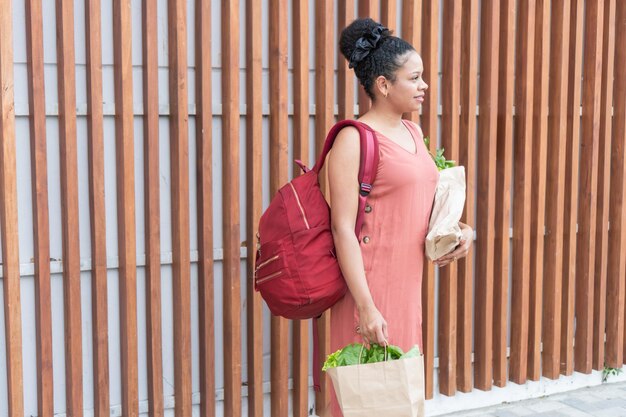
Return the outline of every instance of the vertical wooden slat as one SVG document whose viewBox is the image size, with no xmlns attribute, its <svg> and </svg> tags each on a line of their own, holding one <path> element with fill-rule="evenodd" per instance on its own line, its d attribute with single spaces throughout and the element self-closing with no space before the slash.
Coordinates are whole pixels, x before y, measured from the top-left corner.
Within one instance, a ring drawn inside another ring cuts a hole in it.
<svg viewBox="0 0 626 417">
<path fill-rule="evenodd" d="M 287 129 L 288 123 L 287 103 L 288 99 L 287 82 L 287 45 L 288 29 L 287 2 L 283 0 L 271 0 L 270 7 L 270 87 L 271 92 L 270 101 L 270 195 L 274 195 L 278 190 L 288 179 L 288 134 Z M 288 357 L 288 344 L 289 322 L 283 318 L 276 316 L 272 316 L 271 323 L 271 410 L 273 417 L 288 415 L 288 361 L 284 360 Z"/>
<path fill-rule="evenodd" d="M 143 76 L 144 140 L 145 237 L 146 255 L 146 293 L 148 396 L 150 414 L 156 417 L 162 417 L 164 412 L 163 391 L 161 312 L 161 288 L 160 219 L 159 127 L 158 70 L 157 7 L 156 2 L 146 0 L 142 2 L 143 12 L 142 16 L 143 38 Z M 199 194 L 199 200 L 204 195 Z M 205 347 L 203 342 L 200 349 Z"/>
<path fill-rule="evenodd" d="M 402 2 L 401 23 L 402 30 L 401 37 L 410 44 L 421 54 L 421 39 L 422 17 L 422 0 L 405 0 Z M 416 123 L 419 123 L 419 112 L 415 111 L 407 114 L 404 114 L 403 117 Z"/>
<path fill-rule="evenodd" d="M 118 243 L 120 264 L 119 275 L 120 297 L 122 392 L 122 409 L 125 416 L 138 416 L 137 314 L 136 289 L 136 261 L 134 161 L 133 114 L 131 44 L 132 35 L 131 28 L 131 1 L 125 0 L 113 3 L 114 61 L 116 128 L 117 201 L 118 229 Z"/>
<path fill-rule="evenodd" d="M 606 362 L 609 367 L 621 367 L 624 362 L 624 332 L 626 328 L 626 319 L 624 311 L 626 276 L 626 227 L 626 163 L 626 65 L 626 49 L 622 46 L 626 44 L 626 2 L 617 2 L 616 13 L 614 92 L 613 140 L 611 158 L 611 163 L 613 174 L 611 181 L 611 192 L 609 218 L 610 223 L 609 238 L 608 271 L 607 285 L 612 290 L 608 292 L 607 301 L 607 315 L 613 319 L 607 321 L 606 352 Z"/>
<path fill-rule="evenodd" d="M 10 2 L 0 8 L 0 154 L 0 240 L 2 247 L 3 291 L 5 324 L 6 367 L 9 415 L 24 416 L 21 315 L 20 286 L 18 218 L 16 172 L 16 147 L 13 68 L 12 11 Z"/>
<path fill-rule="evenodd" d="M 308 1 L 296 0 L 293 4 L 293 14 L 294 36 L 293 46 L 294 104 L 293 127 L 294 158 L 309 163 L 309 65 L 309 46 Z M 293 396 L 293 415 L 297 417 L 304 417 L 308 415 L 309 336 L 309 321 L 293 320 L 293 379 L 294 383 Z M 294 163 L 293 174 L 294 178 L 302 172 L 298 166 Z M 347 67 L 341 64 L 346 60 L 339 60 L 340 66 Z"/>
<path fill-rule="evenodd" d="M 110 413 L 108 343 L 108 312 L 105 203 L 104 178 L 104 149 L 102 95 L 102 51 L 101 28 L 101 2 L 97 0 L 89 0 L 85 5 L 87 48 L 87 88 L 88 112 L 87 117 L 89 141 L 89 164 L 91 245 L 92 249 L 92 292 L 93 338 L 94 360 L 93 364 L 94 380 L 94 414 L 98 417 L 107 417 Z"/>
<path fill-rule="evenodd" d="M 195 28 L 197 36 L 195 55 L 196 69 L 196 136 L 197 202 L 199 237 L 198 242 L 199 257 L 198 261 L 200 368 L 200 416 L 205 417 L 215 417 L 215 346 L 214 329 L 215 325 L 214 306 L 213 209 L 212 132 L 211 34 L 211 3 L 200 0 L 195 2 Z M 247 307 L 256 313 L 252 298 L 248 298 L 250 302 Z M 260 310 L 259 300 L 257 304 Z"/>
<path fill-rule="evenodd" d="M 122 373 L 122 409 L 125 415 L 134 416 L 138 415 L 138 375 L 137 352 L 136 283 L 136 254 L 134 180 L 133 100 L 132 95 L 131 28 L 130 1 L 114 2 L 113 9 L 114 53 L 115 67 L 116 139 L 118 239 L 120 270 L 119 270 Z"/>
<path fill-rule="evenodd" d="M 52 334 L 51 310 L 50 303 L 51 296 L 50 279 L 50 257 L 48 199 L 45 97 L 43 61 L 43 27 L 41 2 L 29 0 L 26 4 L 26 25 L 28 64 L 28 82 L 30 125 L 31 169 L 33 182 L 32 189 L 34 243 L 35 282 L 37 349 L 37 380 L 38 416 L 53 416 Z"/>
<path fill-rule="evenodd" d="M 328 131 L 334 122 L 334 76 L 334 55 L 335 47 L 333 42 L 334 34 L 332 25 L 325 24 L 329 21 L 333 21 L 334 10 L 332 1 L 328 0 L 316 1 L 315 18 L 315 23 L 317 28 L 323 28 L 320 30 L 316 30 L 315 47 L 315 84 L 317 85 L 315 99 L 315 142 L 316 156 L 320 154 Z M 345 17 L 346 21 L 351 21 L 351 11 L 347 8 Z"/>
<path fill-rule="evenodd" d="M 608 256 L 608 233 L 611 163 L 611 146 L 613 102 L 613 86 L 615 35 L 615 0 L 605 0 L 604 5 L 604 23 L 603 27 L 600 117 L 598 164 L 598 178 L 595 186 L 597 190 L 597 214 L 596 229 L 594 293 L 593 334 L 593 368 L 597 370 L 604 370 L 606 312 Z"/>
<path fill-rule="evenodd" d="M 240 186 L 239 171 L 240 150 L 239 145 L 239 90 L 239 0 L 222 1 L 222 32 L 230 35 L 222 37 L 222 68 L 232 69 L 222 73 L 222 137 L 223 215 L 224 263 L 223 272 L 224 337 L 223 349 L 230 354 L 225 356 L 225 414 L 237 417 L 241 415 L 241 325 L 240 310 L 241 306 L 240 291 L 240 213 L 239 190 Z"/>
<path fill-rule="evenodd" d="M 463 12 L 461 34 L 461 110 L 459 150 L 459 165 L 464 166 L 466 173 L 466 200 L 462 221 L 470 225 L 474 225 L 475 211 L 476 141 L 477 105 L 478 43 L 478 0 L 464 0 L 462 6 Z M 473 335 L 472 326 L 473 268 L 474 262 L 473 251 L 467 257 L 459 261 L 457 298 L 458 302 L 457 319 L 457 389 L 462 392 L 470 392 L 472 388 L 472 339 Z"/>
<path fill-rule="evenodd" d="M 246 25 L 246 127 L 246 147 L 247 209 L 246 214 L 248 229 L 246 237 L 248 258 L 247 267 L 247 275 L 248 279 L 246 291 L 247 303 L 247 340 L 248 380 L 248 416 L 253 417 L 263 417 L 263 330 L 262 323 L 263 319 L 262 300 L 260 296 L 254 289 L 254 270 L 255 266 L 258 225 L 262 210 L 262 163 L 262 118 L 263 94 L 262 71 L 262 52 L 263 48 L 262 35 L 261 2 L 253 0 L 247 0 Z M 207 96 L 207 106 L 210 106 L 210 96 Z"/>
<path fill-rule="evenodd" d="M 490 390 L 492 385 L 492 345 L 493 331 L 494 231 L 495 200 L 496 150 L 498 88 L 497 53 L 499 46 L 499 1 L 483 0 L 481 4 L 481 18 L 482 24 L 480 54 L 480 83 L 479 96 L 480 116 L 478 120 L 478 136 L 477 181 L 477 210 L 476 229 L 477 235 L 476 250 L 475 343 L 475 387 L 482 390 Z"/>
<path fill-rule="evenodd" d="M 338 58 L 338 67 L 337 76 L 338 84 L 337 88 L 338 94 L 337 100 L 338 106 L 338 120 L 354 119 L 354 72 L 348 68 L 348 62 L 337 48 Z M 354 20 L 355 10 L 355 4 L 354 0 L 346 0 L 338 3 L 338 36 L 340 36 L 342 30 L 350 24 Z"/>
<path fill-rule="evenodd" d="M 439 0 L 423 2 L 422 17 L 422 55 L 424 67 L 424 77 L 429 86 L 422 108 L 422 113 L 420 120 L 424 134 L 430 138 L 430 150 L 433 155 L 437 148 L 438 134 L 438 76 L 439 20 Z M 423 343 L 425 374 L 425 392 L 426 398 L 432 398 L 434 389 L 433 378 L 434 369 L 435 309 L 435 291 L 434 268 L 433 264 L 425 261 L 422 280 Z"/>
<path fill-rule="evenodd" d="M 82 341 L 80 291 L 80 257 L 78 211 L 78 190 L 76 120 L 76 98 L 74 40 L 74 12 L 72 2 L 56 1 L 58 95 L 59 99 L 59 126 L 61 169 L 61 198 L 63 245 L 64 303 L 65 333 L 66 393 L 66 409 L 68 415 L 79 416 L 83 415 L 82 382 Z"/>
<path fill-rule="evenodd" d="M 365 18 L 369 17 L 375 21 L 379 20 L 379 0 L 358 0 L 358 16 L 361 18 Z M 358 93 L 358 102 L 359 116 L 361 116 L 369 110 L 371 106 L 371 101 L 365 90 L 359 82 Z"/>
<path fill-rule="evenodd" d="M 535 59 L 534 74 L 534 102 L 532 110 L 533 123 L 532 170 L 531 200 L 530 273 L 528 355 L 528 378 L 537 381 L 541 375 L 541 347 L 544 251 L 546 185 L 547 139 L 548 96 L 549 40 L 550 0 L 537 0 L 536 8 L 535 43 L 534 55 Z"/>
<path fill-rule="evenodd" d="M 397 28 L 397 0 L 381 0 L 381 23 L 385 26 L 394 31 L 396 36 L 399 36 Z"/>
<path fill-rule="evenodd" d="M 582 41 L 583 29 L 583 10 L 584 4 L 583 0 L 572 1 L 569 54 L 568 99 L 567 138 L 565 194 L 566 198 L 565 209 L 563 219 L 565 227 L 564 231 L 563 286 L 562 298 L 561 369 L 562 373 L 569 375 L 573 373 L 574 341 L 574 308 L 576 263 L 578 196 L 580 115 L 582 55 L 583 45 Z"/>
<path fill-rule="evenodd" d="M 170 121 L 171 182 L 172 208 L 173 296 L 174 322 L 178 324 L 174 328 L 175 413 L 177 417 L 187 416 L 191 414 L 192 402 L 191 380 L 190 271 L 189 203 L 188 136 L 187 55 L 186 0 L 168 0 L 168 16 Z M 239 245 L 231 242 L 236 248 L 237 272 L 239 269 Z M 225 367 L 227 380 L 229 371 L 234 373 L 236 369 Z M 239 334 L 239 327 L 232 326 L 232 333 Z M 236 277 L 238 289 L 239 273 Z M 225 269 L 225 276 L 231 272 Z M 228 305 L 225 298 L 224 305 Z M 230 251 L 229 256 L 234 256 Z"/>
<path fill-rule="evenodd" d="M 459 160 L 460 87 L 461 21 L 461 1 L 447 0 L 443 4 L 443 25 L 447 28 L 443 33 L 442 50 L 442 147 L 446 149 L 448 159 Z M 454 262 L 439 270 L 439 307 L 438 346 L 439 368 L 439 386 L 440 392 L 446 395 L 454 395 L 456 391 L 457 305 L 457 280 L 458 264 Z"/>
<path fill-rule="evenodd" d="M 430 137 L 431 151 L 436 147 L 438 136 L 438 102 L 439 90 L 438 86 L 439 70 L 439 20 L 440 0 L 433 0 L 423 2 L 422 51 L 422 55 L 424 67 L 424 77 L 429 87 L 422 108 L 422 113 L 421 124 L 424 135 Z"/>
<path fill-rule="evenodd" d="M 526 381 L 527 374 L 529 286 L 530 272 L 530 252 L 532 161 L 533 132 L 532 127 L 534 64 L 535 0 L 520 3 L 517 16 L 515 101 L 516 119 L 514 144 L 513 211 L 513 236 L 511 328 L 510 365 L 510 379 L 520 385 Z"/>
<path fill-rule="evenodd" d="M 543 348 L 542 359 L 544 376 L 553 379 L 558 378 L 560 371 L 560 353 L 561 331 L 560 333 L 563 266 L 561 260 L 564 255 L 563 236 L 565 226 L 563 215 L 565 208 L 565 168 L 567 121 L 567 94 L 570 17 L 570 2 L 566 0 L 555 0 L 552 5 L 550 44 L 550 84 L 548 128 L 548 140 L 547 178 L 546 191 L 549 198 L 546 199 L 546 225 L 545 252 L 543 274 L 544 278 L 543 317 L 543 326 L 542 330 Z"/>
<path fill-rule="evenodd" d="M 326 23 L 334 21 L 333 13 L 333 2 L 329 0 L 316 0 L 315 5 L 315 23 L 316 27 L 315 48 L 315 83 L 316 87 L 315 102 L 315 141 L 316 155 L 321 154 L 326 134 L 334 122 L 333 106 L 334 100 L 334 84 L 333 80 L 334 72 L 334 39 L 333 26 Z M 322 315 L 318 327 L 320 364 L 324 361 L 330 347 L 330 311 Z M 320 391 L 316 396 L 316 409 L 319 414 L 326 408 L 330 401 L 329 390 L 332 389 L 327 376 L 323 374 L 320 380 Z M 313 372 L 320 371 L 314 369 Z"/>
<path fill-rule="evenodd" d="M 434 392 L 434 365 L 435 351 L 434 347 L 435 335 L 435 290 L 434 265 L 429 262 L 425 262 L 423 269 L 422 284 L 422 334 L 424 362 L 425 384 L 425 396 L 427 400 L 433 398 Z"/>
<path fill-rule="evenodd" d="M 379 1 L 383 0 L 358 0 L 358 14 L 360 18 L 364 18 L 368 17 L 378 22 L 380 14 L 380 6 Z"/>
<path fill-rule="evenodd" d="M 299 159 L 306 163 L 309 163 L 309 54 L 309 42 L 308 35 L 309 31 L 308 10 L 308 2 L 304 0 L 296 0 L 293 5 L 293 14 L 294 34 L 298 34 L 293 43 L 294 81 L 293 95 L 294 105 L 293 124 L 294 158 Z M 296 176 L 302 172 L 300 168 L 294 164 L 293 175 Z M 345 73 L 344 82 L 349 79 L 353 81 L 352 74 Z M 344 16 L 348 9 L 349 4 L 344 11 Z"/>
<path fill-rule="evenodd" d="M 495 220 L 494 265 L 493 361 L 493 376 L 494 384 L 499 387 L 504 387 L 507 382 L 507 371 L 508 353 L 507 337 L 509 322 L 508 306 L 509 296 L 510 254 L 511 205 L 513 152 L 513 115 L 515 56 L 515 0 L 506 0 L 501 2 L 499 31 L 501 39 L 500 51 L 498 63 L 498 73 L 499 91 L 498 98 L 497 135 L 496 198 Z"/>
<path fill-rule="evenodd" d="M 602 65 L 602 36 L 604 1 L 586 2 L 585 15 L 585 35 L 583 77 L 583 98 L 581 128 L 581 153 L 585 155 L 580 162 L 578 225 L 576 264 L 576 320 L 575 343 L 575 369 L 580 372 L 591 373 L 592 364 L 593 321 L 594 301 L 594 271 L 595 261 L 597 197 L 596 191 L 599 147 L 599 137 Z"/>
</svg>

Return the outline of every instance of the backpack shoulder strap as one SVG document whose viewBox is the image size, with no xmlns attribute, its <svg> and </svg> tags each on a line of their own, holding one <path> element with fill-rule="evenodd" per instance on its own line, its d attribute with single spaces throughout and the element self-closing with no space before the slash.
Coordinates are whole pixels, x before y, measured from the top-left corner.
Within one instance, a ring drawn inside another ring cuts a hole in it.
<svg viewBox="0 0 626 417">
<path fill-rule="evenodd" d="M 378 142 L 374 133 L 367 125 L 354 120 L 344 120 L 334 125 L 327 135 L 323 149 L 313 170 L 318 174 L 325 162 L 326 157 L 332 146 L 336 137 L 340 130 L 347 126 L 353 126 L 359 131 L 360 143 L 360 161 L 358 177 L 359 185 L 359 200 L 355 230 L 356 237 L 360 239 L 360 233 L 364 220 L 365 209 L 367 198 L 372 189 L 376 176 L 377 169 L 379 161 L 379 147 Z M 319 346 L 319 318 L 313 318 L 313 325 L 314 348 L 313 359 L 313 372 L 314 388 L 318 393 L 321 389 L 321 363 L 323 359 L 320 355 Z"/>
<path fill-rule="evenodd" d="M 360 161 L 358 178 L 359 184 L 359 203 L 355 228 L 355 233 L 359 239 L 364 219 L 364 212 L 367 198 L 372 189 L 376 175 L 379 159 L 379 149 L 378 142 L 374 133 L 368 126 L 355 120 L 344 120 L 334 125 L 327 135 L 323 149 L 313 170 L 319 173 L 325 162 L 326 156 L 332 147 L 337 136 L 341 129 L 347 126 L 353 126 L 359 131 L 360 143 Z"/>
</svg>

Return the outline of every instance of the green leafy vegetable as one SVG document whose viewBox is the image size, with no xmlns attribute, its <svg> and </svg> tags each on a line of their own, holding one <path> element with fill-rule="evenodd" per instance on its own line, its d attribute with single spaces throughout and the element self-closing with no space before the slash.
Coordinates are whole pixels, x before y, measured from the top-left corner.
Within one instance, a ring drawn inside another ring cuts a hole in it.
<svg viewBox="0 0 626 417">
<path fill-rule="evenodd" d="M 456 161 L 452 160 L 446 160 L 444 156 L 444 148 L 437 149 L 435 156 L 431 154 L 431 155 L 439 171 L 456 166 Z M 430 146 L 430 142 L 429 137 L 425 137 L 424 142 L 427 148 L 431 147 Z"/>
<path fill-rule="evenodd" d="M 388 345 L 387 349 L 388 355 L 390 359 L 399 359 L 403 356 L 404 352 L 399 347 L 392 345 Z"/>
<path fill-rule="evenodd" d="M 341 349 L 329 355 L 328 356 L 323 366 L 322 370 L 325 371 L 329 368 L 337 367 L 339 363 L 339 357 L 342 351 L 342 349 Z"/>
<path fill-rule="evenodd" d="M 421 354 L 418 346 L 416 345 L 415 345 L 408 351 L 402 355 L 401 355 L 400 359 L 402 359 L 416 357 L 420 356 L 420 354 Z"/>
<path fill-rule="evenodd" d="M 386 347 L 376 344 L 371 344 L 369 348 L 364 347 L 362 344 L 356 343 L 350 344 L 328 356 L 321 370 L 325 371 L 330 368 L 341 366 L 346 366 L 359 364 L 359 357 L 362 364 L 381 362 L 386 360 L 394 360 L 419 356 L 419 348 L 415 346 L 405 354 L 399 346 L 389 345 Z"/>
<path fill-rule="evenodd" d="M 362 344 L 350 344 L 339 350 L 329 355 L 323 366 L 323 371 L 329 368 L 341 366 L 355 365 L 359 363 L 359 355 L 361 354 Z M 363 355 L 365 355 L 365 351 L 364 349 Z"/>
</svg>

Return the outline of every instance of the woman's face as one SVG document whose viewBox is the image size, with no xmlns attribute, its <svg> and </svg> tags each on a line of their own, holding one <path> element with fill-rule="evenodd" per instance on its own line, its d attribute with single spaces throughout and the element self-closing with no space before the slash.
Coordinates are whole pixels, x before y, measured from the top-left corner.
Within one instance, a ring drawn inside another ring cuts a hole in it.
<svg viewBox="0 0 626 417">
<path fill-rule="evenodd" d="M 422 60 L 418 53 L 414 51 L 410 51 L 405 56 L 406 62 L 396 71 L 396 81 L 389 83 L 387 97 L 382 100 L 389 100 L 391 104 L 401 112 L 409 112 L 419 110 L 424 100 L 425 92 L 428 88 L 428 86 L 422 77 L 424 68 Z"/>
</svg>

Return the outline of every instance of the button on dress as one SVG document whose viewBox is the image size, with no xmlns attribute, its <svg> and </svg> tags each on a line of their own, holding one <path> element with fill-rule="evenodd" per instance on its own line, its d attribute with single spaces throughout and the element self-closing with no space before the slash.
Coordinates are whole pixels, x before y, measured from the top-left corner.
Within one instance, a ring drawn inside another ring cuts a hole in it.
<svg viewBox="0 0 626 417">
<path fill-rule="evenodd" d="M 422 351 L 422 274 L 425 255 L 425 240 L 439 173 L 423 142 L 421 130 L 412 122 L 402 120 L 414 139 L 416 152 L 411 152 L 380 133 L 375 132 L 379 143 L 380 160 L 374 185 L 366 203 L 371 208 L 365 211 L 360 244 L 367 282 L 375 305 L 387 322 L 388 343 L 401 347 L 405 352 L 417 344 Z M 349 291 L 344 298 L 330 309 L 331 333 L 330 347 L 332 353 L 350 343 L 363 342 L 357 331 L 359 315 L 353 298 Z M 332 416 L 340 417 L 341 413 L 333 391 L 331 404 Z"/>
</svg>

